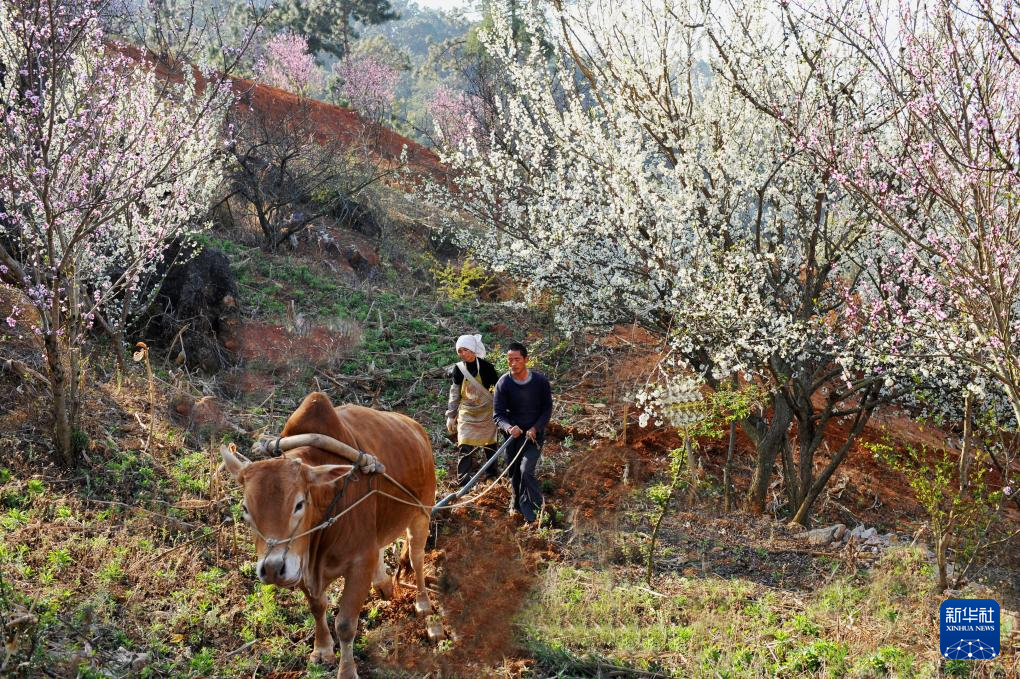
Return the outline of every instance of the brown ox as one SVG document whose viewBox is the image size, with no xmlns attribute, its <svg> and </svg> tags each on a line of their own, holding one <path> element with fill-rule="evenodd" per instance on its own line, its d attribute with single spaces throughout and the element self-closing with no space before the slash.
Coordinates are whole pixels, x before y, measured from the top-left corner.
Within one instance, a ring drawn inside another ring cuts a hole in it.
<svg viewBox="0 0 1020 679">
<path fill-rule="evenodd" d="M 336 658 L 326 618 L 328 586 L 341 576 L 345 581 L 334 626 L 342 649 L 337 676 L 341 679 L 357 679 L 352 649 L 360 610 L 373 585 L 383 597 L 391 596 L 394 583 L 387 575 L 381 551 L 406 531 L 417 587 L 416 611 L 427 614 L 431 609 L 424 584 L 424 549 L 429 529 L 429 515 L 421 509 L 375 493 L 364 499 L 373 489 L 406 499 L 406 494 L 380 474 L 359 474 L 349 481 L 335 506 L 333 516 L 353 507 L 333 525 L 288 542 L 270 547 L 265 540 L 285 540 L 320 525 L 352 466 L 330 452 L 306 446 L 287 451 L 283 457 L 253 462 L 225 448 L 220 450 L 226 467 L 243 488 L 245 518 L 254 528 L 257 553 L 257 574 L 261 581 L 288 588 L 301 587 L 315 620 L 315 639 L 310 661 L 332 663 Z M 404 415 L 357 406 L 344 406 L 334 409 L 326 394 L 311 393 L 287 421 L 282 436 L 312 433 L 328 435 L 352 447 L 376 455 L 389 474 L 427 506 L 435 504 L 434 462 L 429 437 L 420 425 Z"/>
</svg>

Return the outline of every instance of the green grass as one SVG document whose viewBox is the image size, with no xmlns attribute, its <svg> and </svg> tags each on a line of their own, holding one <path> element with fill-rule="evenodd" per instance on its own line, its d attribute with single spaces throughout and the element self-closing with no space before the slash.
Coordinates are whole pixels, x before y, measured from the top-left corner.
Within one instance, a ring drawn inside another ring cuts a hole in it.
<svg viewBox="0 0 1020 679">
<path fill-rule="evenodd" d="M 939 674 L 937 626 L 931 612 L 938 609 L 922 554 L 915 550 L 892 550 L 873 570 L 837 576 L 827 585 L 811 592 L 785 592 L 740 579 L 692 578 L 664 575 L 653 583 L 660 595 L 647 591 L 641 583 L 615 579 L 609 572 L 552 565 L 518 621 L 522 643 L 540 659 L 544 671 L 553 674 L 597 659 L 602 662 L 680 677 L 933 677 Z"/>
<path fill-rule="evenodd" d="M 88 460 L 56 481 L 29 455 L 14 456 L 0 467 L 0 616 L 15 606 L 33 610 L 39 623 L 11 643 L 8 668 L 21 668 L 11 676 L 34 677 L 46 670 L 56 676 L 135 676 L 112 661 L 119 647 L 150 653 L 150 662 L 141 677 L 247 677 L 272 671 L 305 671 L 308 643 L 294 643 L 313 629 L 303 595 L 261 585 L 255 577 L 251 537 L 243 527 L 218 523 L 239 505 L 240 488 L 217 474 L 218 456 L 161 411 L 151 445 L 142 451 L 143 436 L 131 421 L 137 409 L 148 423 L 145 383 L 131 370 L 116 383 L 101 384 L 102 366 L 95 365 L 96 389 L 90 392 L 89 415 L 102 414 L 78 443 L 88 447 Z M 453 342 L 462 332 L 482 332 L 498 366 L 500 345 L 537 330 L 546 338 L 532 347 L 540 368 L 551 371 L 564 362 L 572 345 L 551 329 L 548 313 L 465 299 L 451 300 L 430 292 L 431 278 L 385 266 L 372 281 L 350 282 L 327 267 L 282 252 L 268 254 L 211 234 L 198 240 L 226 252 L 239 284 L 238 302 L 244 318 L 260 323 L 284 325 L 289 303 L 315 326 L 360 328 L 360 343 L 347 353 L 329 359 L 328 367 L 300 365 L 293 370 L 247 362 L 242 369 L 262 372 L 278 386 L 274 398 L 255 409 L 221 394 L 228 415 L 249 430 L 278 426 L 296 399 L 304 395 L 322 371 L 372 376 L 371 386 L 358 386 L 360 400 L 407 413 L 435 431 L 441 428 L 448 378 L 438 369 L 457 360 Z M 153 357 L 161 398 L 176 387 L 193 393 L 216 387 L 219 376 L 203 376 L 199 385 L 162 356 Z M 226 658 L 227 652 L 257 638 L 257 650 Z M 370 627 L 386 617 L 380 608 L 364 620 Z M 326 669 L 310 669 L 307 676 L 332 676 Z M 504 337 L 494 335 L 498 323 L 511 328 Z M 82 639 L 91 644 L 91 655 L 83 654 Z M 181 504 L 181 499 L 207 501 Z"/>
<path fill-rule="evenodd" d="M 573 344 L 552 328 L 548 314 L 531 310 L 526 312 L 472 299 L 447 299 L 424 292 L 414 298 L 401 293 L 409 283 L 395 281 L 392 290 L 353 285 L 326 268 L 283 255 L 262 253 L 254 257 L 231 254 L 240 288 L 242 310 L 264 322 L 286 325 L 288 304 L 313 324 L 328 327 L 340 322 L 355 323 L 360 330 L 360 340 L 355 347 L 339 355 L 324 358 L 326 372 L 341 375 L 364 375 L 369 372 L 374 376 L 370 391 L 362 384 L 356 387 L 365 390 L 360 399 L 397 409 L 416 418 L 429 430 L 442 430 L 442 403 L 446 379 L 439 369 L 458 360 L 452 344 L 458 335 L 470 330 L 482 332 L 497 370 L 507 370 L 500 345 L 524 337 L 529 329 L 541 329 L 542 339 L 532 346 L 533 366 L 554 375 L 568 362 Z M 292 399 L 300 398 L 316 377 L 316 370 L 311 367 L 303 374 L 278 385 L 278 394 Z M 497 337 L 493 330 L 502 324 L 522 336 Z"/>
</svg>

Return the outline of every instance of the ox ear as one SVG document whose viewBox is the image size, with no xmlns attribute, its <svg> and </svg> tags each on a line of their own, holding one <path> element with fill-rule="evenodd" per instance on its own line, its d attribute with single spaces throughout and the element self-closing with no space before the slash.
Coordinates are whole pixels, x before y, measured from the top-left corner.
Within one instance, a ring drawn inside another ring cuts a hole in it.
<svg viewBox="0 0 1020 679">
<path fill-rule="evenodd" d="M 223 462 L 226 468 L 233 478 L 237 480 L 245 468 L 252 462 L 237 451 L 235 446 L 232 442 L 229 446 L 221 445 L 220 451 Z"/>
<path fill-rule="evenodd" d="M 309 467 L 307 471 L 308 477 L 309 484 L 320 484 L 333 482 L 352 469 L 351 465 L 318 465 L 320 466 Z"/>
</svg>

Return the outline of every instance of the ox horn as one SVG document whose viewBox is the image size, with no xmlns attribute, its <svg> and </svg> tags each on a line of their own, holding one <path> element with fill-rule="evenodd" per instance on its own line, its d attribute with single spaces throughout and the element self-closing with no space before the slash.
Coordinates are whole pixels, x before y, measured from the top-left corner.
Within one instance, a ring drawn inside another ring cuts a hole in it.
<svg viewBox="0 0 1020 679">
<path fill-rule="evenodd" d="M 250 464 L 250 460 L 241 454 L 237 452 L 236 445 L 230 442 L 229 447 L 221 444 L 220 451 L 224 466 L 235 480 L 239 477 L 241 472 Z"/>
<path fill-rule="evenodd" d="M 323 434 L 308 433 L 279 438 L 264 439 L 255 444 L 254 451 L 263 454 L 269 454 L 276 450 L 283 452 L 304 446 L 316 447 L 333 453 L 356 465 L 362 473 L 384 472 L 385 468 L 382 462 L 372 455 L 358 450 L 334 438 Z"/>
</svg>

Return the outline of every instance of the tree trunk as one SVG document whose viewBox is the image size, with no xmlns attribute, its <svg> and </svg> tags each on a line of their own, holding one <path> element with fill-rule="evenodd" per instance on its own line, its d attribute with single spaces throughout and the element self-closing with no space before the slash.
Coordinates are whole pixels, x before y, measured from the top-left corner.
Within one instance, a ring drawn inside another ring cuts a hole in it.
<svg viewBox="0 0 1020 679">
<path fill-rule="evenodd" d="M 81 402 L 84 389 L 84 373 L 81 358 L 81 350 L 75 347 L 71 347 L 67 350 L 69 361 L 67 400 L 68 423 L 73 436 L 74 430 L 78 427 Z"/>
<path fill-rule="evenodd" d="M 260 201 L 251 200 L 252 204 L 255 210 L 256 216 L 259 222 L 260 228 L 263 234 L 263 248 L 268 251 L 274 251 L 276 247 L 276 231 L 273 227 L 272 221 Z"/>
<path fill-rule="evenodd" d="M 342 16 L 342 58 L 350 59 L 350 50 L 349 45 L 351 29 L 350 24 L 350 0 L 341 0 Z"/>
<path fill-rule="evenodd" d="M 692 472 L 691 485 L 695 485 L 695 480 L 691 466 L 691 457 L 690 433 L 688 429 L 684 434 L 685 458 L 682 465 L 675 466 L 671 465 L 671 469 L 676 471 L 672 476 L 669 492 L 654 526 L 649 541 L 646 569 L 646 583 L 650 588 L 654 567 L 654 551 L 657 538 L 661 525 L 669 509 L 671 503 L 679 487 L 679 482 L 682 477 L 683 466 L 685 466 Z"/>
<path fill-rule="evenodd" d="M 792 507 L 799 507 L 803 502 L 811 490 L 814 479 L 814 454 L 820 446 L 823 440 L 812 424 L 807 424 L 798 431 L 799 470 L 796 498 Z"/>
<path fill-rule="evenodd" d="M 746 502 L 747 510 L 753 514 L 763 514 L 765 510 L 766 498 L 776 457 L 787 439 L 789 426 L 792 420 L 792 412 L 782 394 L 776 394 L 773 399 L 774 409 L 773 416 L 766 433 L 757 446 L 757 453 L 755 467 Z"/>
<path fill-rule="evenodd" d="M 116 331 L 112 334 L 111 339 L 114 349 L 116 363 L 118 371 L 122 376 L 127 374 L 127 366 L 125 356 L 125 338 L 122 331 Z"/>
<path fill-rule="evenodd" d="M 833 456 L 829 463 L 812 482 L 808 487 L 802 489 L 803 499 L 796 508 L 796 513 L 791 521 L 807 527 L 811 508 L 835 471 L 849 453 L 850 449 L 867 424 L 873 411 L 874 405 L 867 406 L 872 391 L 868 390 L 862 398 L 863 404 L 848 435 L 847 439 Z M 822 437 L 815 437 L 812 443 L 807 451 L 802 450 L 802 454 L 809 455 L 812 460 L 814 453 L 822 442 Z"/>
<path fill-rule="evenodd" d="M 677 480 L 680 478 L 679 473 L 673 480 L 667 498 L 660 514 L 656 521 L 649 539 L 649 543 L 646 566 L 646 583 L 650 588 L 654 569 L 654 551 L 657 538 L 662 522 L 668 511 L 669 506 L 672 501 L 678 486 Z"/>
<path fill-rule="evenodd" d="M 788 441 L 784 441 L 781 449 L 785 489 L 789 504 L 791 509 L 798 507 L 801 501 L 801 497 L 804 487 L 800 481 L 796 472 L 797 467 L 794 462 L 792 445 Z"/>
<path fill-rule="evenodd" d="M 943 533 L 936 536 L 936 549 L 939 591 L 944 592 L 948 587 L 947 558 L 948 536 Z"/>
<path fill-rule="evenodd" d="M 730 424 L 729 441 L 725 465 L 723 474 L 724 494 L 724 511 L 728 513 L 732 510 L 732 496 L 733 492 L 732 483 L 733 460 L 735 444 L 736 420 L 731 420 Z"/>
<path fill-rule="evenodd" d="M 690 475 L 690 485 L 688 491 L 688 505 L 692 510 L 696 504 L 698 487 L 701 476 L 701 462 L 696 453 L 696 449 L 691 445 L 690 438 L 691 435 L 689 429 L 685 429 L 684 440 L 686 462 Z"/>
<path fill-rule="evenodd" d="M 69 405 L 69 391 L 68 376 L 63 363 L 63 354 L 58 338 L 51 332 L 45 335 L 44 346 L 45 346 L 51 393 L 51 410 L 53 418 L 52 429 L 53 442 L 60 462 L 66 467 L 72 466 L 74 462 L 72 443 L 72 435 L 73 423 L 71 419 L 71 409 Z"/>
<path fill-rule="evenodd" d="M 973 454 L 970 444 L 971 434 L 971 425 L 973 406 L 973 398 L 969 391 L 965 397 L 965 409 L 963 426 L 962 445 L 959 466 L 959 486 L 961 491 L 965 490 L 968 485 L 969 470 Z"/>
</svg>

